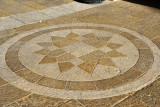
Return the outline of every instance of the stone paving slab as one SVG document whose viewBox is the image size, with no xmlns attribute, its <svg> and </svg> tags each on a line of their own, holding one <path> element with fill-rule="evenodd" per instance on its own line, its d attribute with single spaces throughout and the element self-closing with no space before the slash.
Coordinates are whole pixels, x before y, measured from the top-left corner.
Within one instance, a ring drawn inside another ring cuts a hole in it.
<svg viewBox="0 0 160 107">
<path fill-rule="evenodd" d="M 113 3 L 96 6 L 94 5 L 84 5 L 74 2 L 70 4 L 54 7 L 52 5 L 44 5 L 45 1 L 35 3 L 31 0 L 24 1 L 14 0 L 16 1 L 7 0 L 6 3 L 21 3 L 39 9 L 38 11 L 14 15 L 11 17 L 3 17 L 6 21 L 1 21 L 0 23 L 4 23 L 0 32 L 0 97 L 0 106 L 9 107 L 41 107 L 45 106 L 58 107 L 126 107 L 156 107 L 160 106 L 159 88 L 160 62 L 160 57 L 159 22 L 160 24 L 159 10 L 149 7 L 123 1 L 117 1 Z M 54 17 L 50 14 L 58 7 L 61 12 L 66 9 L 63 13 Z M 43 12 L 43 16 L 47 10 L 49 17 L 41 17 L 38 19 L 33 13 L 37 14 L 37 16 Z M 11 26 L 13 22 L 17 26 Z M 75 7 L 67 8 L 70 5 Z M 31 16 L 33 18 L 27 18 Z M 9 21 L 12 23 L 6 23 Z"/>
</svg>

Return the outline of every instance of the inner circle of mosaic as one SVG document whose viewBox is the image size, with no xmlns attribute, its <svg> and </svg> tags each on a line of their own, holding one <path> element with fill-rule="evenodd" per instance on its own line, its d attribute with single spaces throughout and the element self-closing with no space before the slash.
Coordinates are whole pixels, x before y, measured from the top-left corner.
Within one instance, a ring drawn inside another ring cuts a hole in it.
<svg viewBox="0 0 160 107">
<path fill-rule="evenodd" d="M 6 54 L 6 63 L 11 70 L 21 77 L 31 82 L 35 82 L 40 85 L 41 85 L 58 89 L 83 90 L 94 90 L 98 89 L 102 90 L 122 85 L 132 81 L 140 77 L 149 70 L 153 62 L 153 57 L 148 45 L 136 37 L 126 32 L 119 32 L 121 31 L 100 27 L 86 26 L 74 26 L 71 31 L 69 27 L 64 27 L 51 29 L 38 32 L 29 35 L 22 38 L 12 45 L 8 50 Z M 41 79 L 38 83 L 34 78 Z M 33 75 L 34 79 L 30 78 Z M 46 81 L 50 84 L 45 84 Z"/>
</svg>

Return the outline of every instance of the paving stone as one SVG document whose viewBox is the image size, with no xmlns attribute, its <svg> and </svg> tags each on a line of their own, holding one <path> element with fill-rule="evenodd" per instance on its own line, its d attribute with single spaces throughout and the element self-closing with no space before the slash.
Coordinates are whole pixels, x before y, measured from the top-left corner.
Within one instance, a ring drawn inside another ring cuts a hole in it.
<svg viewBox="0 0 160 107">
<path fill-rule="evenodd" d="M 21 98 L 26 96 L 30 94 L 30 93 L 19 89 L 11 85 L 6 85 L 2 87 L 0 87 L 0 104 L 1 106 L 9 104 L 19 99 L 21 99 Z"/>
<path fill-rule="evenodd" d="M 11 104 L 4 107 L 18 107 L 20 106 L 16 103 L 13 103 Z"/>
<path fill-rule="evenodd" d="M 117 107 L 125 106 L 136 107 L 146 107 L 148 106 L 144 103 L 140 101 L 133 97 L 128 97 L 130 98 L 126 99 L 118 104 L 114 106 Z"/>
<path fill-rule="evenodd" d="M 38 107 L 42 107 L 46 106 L 51 107 L 57 107 L 57 106 L 62 104 L 68 101 L 69 100 L 55 98 L 47 97 L 39 95 L 33 94 L 29 96 L 22 99 L 18 101 L 17 101 L 20 106 L 25 107 L 36 107 L 34 106 Z"/>
</svg>

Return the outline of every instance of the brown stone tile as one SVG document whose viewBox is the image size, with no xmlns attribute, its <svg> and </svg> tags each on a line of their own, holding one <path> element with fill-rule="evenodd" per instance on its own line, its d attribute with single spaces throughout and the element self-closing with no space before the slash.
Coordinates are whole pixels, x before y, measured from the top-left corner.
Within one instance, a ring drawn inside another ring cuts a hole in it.
<svg viewBox="0 0 160 107">
<path fill-rule="evenodd" d="M 7 84 L 7 82 L 1 78 L 0 79 L 0 86 L 2 86 L 6 84 Z"/>
<path fill-rule="evenodd" d="M 123 107 L 121 106 L 128 107 L 147 107 L 147 105 L 133 97 L 130 97 L 121 102 L 114 106 L 117 107 Z"/>
<path fill-rule="evenodd" d="M 59 89 L 65 89 L 66 83 L 65 81 L 58 80 L 50 79 L 52 78 L 43 77 L 40 81 L 39 80 L 37 84 L 49 87 Z"/>
<path fill-rule="evenodd" d="M 98 99 L 90 100 L 77 100 L 80 102 L 86 107 L 110 107 L 116 103 L 117 103 L 129 95 L 127 93 L 126 95 L 122 95 L 113 97 Z"/>
<path fill-rule="evenodd" d="M 60 107 L 84 107 L 82 104 L 75 100 L 71 100 L 59 106 Z"/>
<path fill-rule="evenodd" d="M 52 51 L 47 55 L 50 56 L 55 57 L 61 55 L 65 53 L 65 51 L 61 49 L 57 49 L 57 50 Z"/>
<path fill-rule="evenodd" d="M 116 67 L 116 66 L 112 60 L 113 59 L 107 58 L 103 58 L 102 60 L 101 58 L 98 64 L 109 66 L 111 66 Z"/>
<path fill-rule="evenodd" d="M 57 62 L 57 59 L 54 57 L 46 56 L 38 63 L 40 64 L 44 64 L 53 63 Z"/>
<path fill-rule="evenodd" d="M 104 58 L 106 55 L 106 53 L 100 50 L 96 50 L 96 51 L 89 53 L 98 58 Z"/>
<path fill-rule="evenodd" d="M 17 74 L 17 75 L 29 81 L 34 83 L 41 79 L 42 77 L 42 76 L 35 73 L 28 69 L 25 69 L 21 70 L 15 73 Z"/>
<path fill-rule="evenodd" d="M 94 69 L 97 64 L 96 63 L 92 63 L 86 62 L 85 63 L 78 65 L 78 67 L 89 73 L 92 73 Z"/>
<path fill-rule="evenodd" d="M 159 48 L 160 50 L 160 37 L 158 37 L 152 40 L 154 44 L 156 44 Z"/>
<path fill-rule="evenodd" d="M 84 61 L 84 62 L 97 63 L 98 62 L 98 58 L 91 54 L 86 54 L 80 57 L 78 57 Z"/>
<path fill-rule="evenodd" d="M 60 48 L 73 44 L 79 41 L 75 39 L 65 39 L 67 38 L 61 40 L 59 41 L 53 42 L 53 46 L 54 45 Z M 64 41 L 65 41 L 65 42 L 64 43 Z"/>
<path fill-rule="evenodd" d="M 151 66 L 153 62 L 153 60 L 148 60 L 140 57 L 137 62 L 134 66 L 133 68 L 141 70 L 143 72 L 144 72 L 148 71 Z"/>
<path fill-rule="evenodd" d="M 103 41 L 108 41 L 113 37 L 98 37 L 98 40 Z"/>
<path fill-rule="evenodd" d="M 148 45 L 143 42 L 142 40 L 138 39 L 134 40 L 132 40 L 132 43 L 137 47 L 135 48 L 142 49 L 149 49 Z"/>
<path fill-rule="evenodd" d="M 74 56 L 68 53 L 62 55 L 58 57 L 57 56 L 57 61 L 60 62 L 65 62 L 70 60 L 76 57 L 74 57 Z"/>
<path fill-rule="evenodd" d="M 153 60 L 153 56 L 151 50 L 149 49 L 140 49 L 138 50 L 139 52 L 139 57 L 142 58 L 149 60 L 147 61 L 152 61 Z"/>
<path fill-rule="evenodd" d="M 9 104 L 19 99 L 20 99 L 25 96 L 29 95 L 30 93 L 19 89 L 11 85 L 6 85 L 2 87 L 0 87 L 0 104 L 1 106 Z"/>
<path fill-rule="evenodd" d="M 26 67 L 17 59 L 15 60 L 10 60 L 6 61 L 7 66 L 14 72 L 24 69 Z"/>
<path fill-rule="evenodd" d="M 130 40 L 133 40 L 138 39 L 138 38 L 129 33 L 125 32 L 121 32 L 123 33 L 120 33 L 120 35 Z"/>
<path fill-rule="evenodd" d="M 96 88 L 93 82 L 89 81 L 82 82 L 81 80 L 81 82 L 71 81 L 72 82 L 68 82 L 67 85 L 66 89 L 73 90 L 95 90 Z"/>
<path fill-rule="evenodd" d="M 0 31 L 0 38 L 3 37 L 8 37 L 17 35 L 19 32 L 15 29 L 8 29 L 10 30 L 6 30 Z"/>
<path fill-rule="evenodd" d="M 51 37 L 53 42 L 62 40 L 63 39 L 65 38 L 63 37 L 53 36 Z"/>
<path fill-rule="evenodd" d="M 15 28 L 16 30 L 22 32 L 36 29 L 43 27 L 49 26 L 48 25 L 42 22 L 36 22 L 38 23 L 24 25 L 19 27 Z"/>
<path fill-rule="evenodd" d="M 10 104 L 4 107 L 18 107 L 20 106 L 16 103 L 11 103 L 13 104 Z"/>
<path fill-rule="evenodd" d="M 47 49 L 42 49 L 37 51 L 34 53 L 44 55 L 48 55 L 51 51 Z"/>
<path fill-rule="evenodd" d="M 117 49 L 123 46 L 123 44 L 110 43 L 106 45 L 112 49 Z"/>
<path fill-rule="evenodd" d="M 73 67 L 75 66 L 71 63 L 69 62 L 61 62 L 63 63 L 58 63 L 59 68 L 61 72 L 67 71 L 68 70 L 72 68 Z"/>
<path fill-rule="evenodd" d="M 45 6 L 35 2 L 36 1 L 29 1 L 25 3 L 27 5 L 34 8 L 39 10 L 47 8 Z"/>
<path fill-rule="evenodd" d="M 26 97 L 18 101 L 17 101 L 20 106 L 23 107 L 57 107 L 62 104 L 68 101 L 69 100 L 54 98 L 49 97 L 33 94 L 31 95 Z"/>
<path fill-rule="evenodd" d="M 146 103 L 148 106 L 153 107 L 159 107 L 160 103 L 160 90 L 159 92 L 160 88 L 160 84 L 159 86 L 160 82 L 160 78 L 158 79 L 154 82 L 146 87 L 135 93 L 133 96 L 139 100 Z"/>
<path fill-rule="evenodd" d="M 66 37 L 69 38 L 73 39 L 78 37 L 81 36 L 75 33 L 72 32 Z"/>
<path fill-rule="evenodd" d="M 157 37 L 159 37 L 160 33 L 159 31 L 160 27 L 160 25 L 158 25 L 156 26 L 150 27 L 140 31 L 138 32 L 141 34 L 152 40 L 153 39 Z"/>
<path fill-rule="evenodd" d="M 89 38 L 84 40 L 83 41 L 83 42 L 88 44 L 92 44 L 99 41 L 98 40 L 97 38 Z"/>
<path fill-rule="evenodd" d="M 39 45 L 45 48 L 47 48 L 54 45 L 53 44 L 52 42 L 43 42 L 41 43 L 36 43 Z"/>
<path fill-rule="evenodd" d="M 112 57 L 126 57 L 126 55 L 122 53 L 117 52 L 116 50 L 113 50 L 109 52 L 108 51 L 107 56 Z"/>
<path fill-rule="evenodd" d="M 134 69 L 130 69 L 129 71 L 125 72 L 125 73 L 111 78 L 104 80 L 100 80 L 95 82 L 96 87 L 100 90 L 111 88 L 122 85 L 123 84 L 125 84 L 134 80 L 139 77 L 143 74 L 141 71 Z"/>
<path fill-rule="evenodd" d="M 107 45 L 108 42 L 104 41 L 100 41 L 90 44 L 91 45 L 96 48 L 99 48 L 104 46 Z"/>
<path fill-rule="evenodd" d="M 95 38 L 95 34 L 93 33 L 88 33 L 90 34 L 83 35 L 83 37 L 88 38 Z"/>
<path fill-rule="evenodd" d="M 6 17 L 12 15 L 10 14 L 9 13 L 2 10 L 0 10 L 0 17 Z"/>
</svg>

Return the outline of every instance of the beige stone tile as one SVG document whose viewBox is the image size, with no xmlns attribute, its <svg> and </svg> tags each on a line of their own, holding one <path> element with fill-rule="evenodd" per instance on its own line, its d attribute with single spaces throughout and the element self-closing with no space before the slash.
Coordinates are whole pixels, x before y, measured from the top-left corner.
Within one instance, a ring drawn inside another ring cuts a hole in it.
<svg viewBox="0 0 160 107">
<path fill-rule="evenodd" d="M 120 33 L 120 35 L 130 40 L 138 39 L 138 38 L 129 33 L 125 32 L 121 32 L 123 33 Z"/>
<path fill-rule="evenodd" d="M 25 107 L 57 107 L 57 106 L 62 104 L 68 101 L 69 100 L 55 98 L 47 97 L 39 95 L 33 94 L 29 96 L 22 99 L 18 101 L 17 101 L 20 106 Z"/>
<path fill-rule="evenodd" d="M 79 58 L 85 62 L 96 63 L 98 62 L 98 58 L 91 54 L 86 54 L 80 57 Z"/>
<path fill-rule="evenodd" d="M 75 100 L 71 100 L 59 106 L 60 107 L 84 107 L 82 104 Z"/>
<path fill-rule="evenodd" d="M 70 60 L 76 57 L 74 57 L 74 56 L 68 53 L 62 55 L 58 57 L 57 56 L 57 61 L 60 62 L 65 62 Z"/>
<path fill-rule="evenodd" d="M 53 43 L 51 42 L 43 42 L 41 43 L 36 43 L 39 45 L 45 48 L 53 46 Z"/>
<path fill-rule="evenodd" d="M 82 82 L 70 81 L 72 82 L 68 82 L 66 88 L 66 89 L 73 90 L 96 90 L 96 87 L 93 82 L 89 81 L 83 81 L 85 82 L 80 81 Z"/>
<path fill-rule="evenodd" d="M 136 107 L 146 107 L 148 106 L 144 103 L 140 101 L 133 97 L 130 97 L 121 102 L 114 106 L 117 107 L 125 106 Z"/>
<path fill-rule="evenodd" d="M 37 84 L 49 87 L 59 89 L 65 89 L 65 87 L 67 82 L 66 81 L 56 80 L 51 78 L 43 77 L 40 81 L 39 80 Z"/>
<path fill-rule="evenodd" d="M 63 37 L 53 36 L 51 37 L 53 42 L 62 40 L 63 39 L 65 38 Z"/>
<path fill-rule="evenodd" d="M 100 50 L 97 50 L 90 53 L 90 54 L 100 59 L 106 57 L 107 56 L 105 52 L 104 54 L 104 52 Z"/>
<path fill-rule="evenodd" d="M 71 81 L 92 81 L 93 80 L 90 74 L 87 72 L 83 70 L 78 67 L 73 67 L 67 71 L 60 74 L 57 78 L 58 80 Z"/>
<path fill-rule="evenodd" d="M 63 72 L 68 70 L 72 68 L 73 67 L 75 66 L 71 63 L 69 62 L 61 62 L 63 63 L 58 63 L 58 67 L 59 65 L 60 72 Z"/>
<path fill-rule="evenodd" d="M 27 5 L 34 8 L 39 10 L 47 8 L 45 6 L 35 2 L 36 1 L 29 1 L 25 3 Z"/>
<path fill-rule="evenodd" d="M 11 85 L 6 85 L 2 87 L 0 87 L 0 105 L 3 106 L 11 103 L 19 99 L 20 99 L 25 96 L 29 95 L 30 93 L 19 89 Z"/>
<path fill-rule="evenodd" d="M 82 41 L 87 44 L 92 44 L 99 41 L 98 40 L 97 38 L 96 38 L 89 38 Z"/>
<path fill-rule="evenodd" d="M 57 49 L 57 50 L 52 51 L 47 55 L 50 56 L 56 57 L 65 53 L 66 52 L 61 49 Z"/>
<path fill-rule="evenodd" d="M 83 62 L 85 63 L 78 65 L 78 67 L 89 73 L 92 73 L 96 65 L 96 63 Z"/>
<path fill-rule="evenodd" d="M 143 102 L 149 106 L 158 107 L 160 104 L 160 90 L 159 92 L 160 88 L 160 85 L 159 87 L 160 81 L 160 79 L 157 79 L 156 81 L 144 88 L 134 94 L 133 96 L 139 100 Z"/>
<path fill-rule="evenodd" d="M 77 100 L 79 101 L 86 107 L 110 107 L 116 103 L 117 103 L 129 95 L 127 94 L 125 95 L 123 95 L 112 97 L 100 99 L 96 99 L 92 100 L 93 99 L 87 100 Z"/>
<path fill-rule="evenodd" d="M 41 64 L 53 63 L 57 62 L 57 59 L 55 57 L 46 56 L 38 63 Z"/>
<path fill-rule="evenodd" d="M 37 74 L 33 72 L 28 69 L 24 69 L 22 70 L 21 70 L 15 73 L 17 74 L 17 75 L 29 81 L 34 83 L 41 79 L 42 77 L 42 76 Z"/>
<path fill-rule="evenodd" d="M 110 37 L 98 37 L 98 40 L 103 41 L 108 41 L 112 38 Z"/>
</svg>

